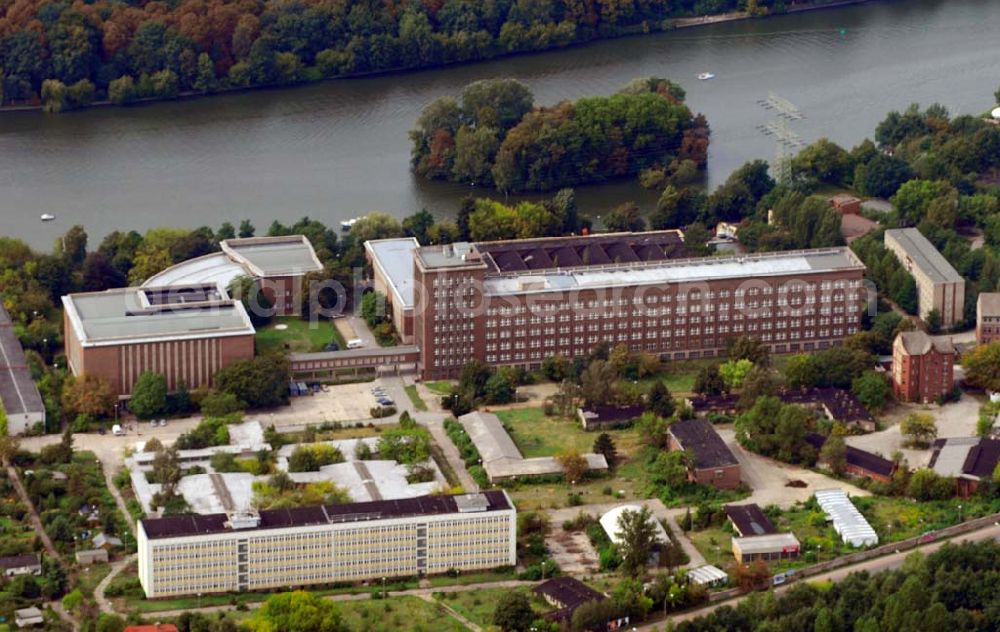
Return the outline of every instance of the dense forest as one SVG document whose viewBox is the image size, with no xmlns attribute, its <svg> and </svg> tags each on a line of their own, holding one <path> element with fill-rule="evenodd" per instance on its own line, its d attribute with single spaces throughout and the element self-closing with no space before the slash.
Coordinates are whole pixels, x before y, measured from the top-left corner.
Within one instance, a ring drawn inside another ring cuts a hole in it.
<svg viewBox="0 0 1000 632">
<path fill-rule="evenodd" d="M 105 98 L 120 104 L 143 98 L 170 98 L 182 93 L 208 93 L 231 88 L 288 84 L 331 77 L 480 60 L 518 52 L 543 50 L 620 35 L 670 29 L 674 19 L 747 8 L 755 13 L 785 10 L 785 0 L 310 0 L 242 0 L 234 3 L 216 0 L 130 1 L 5 0 L 0 5 L 0 104 L 43 104 L 51 111 L 81 107 Z M 787 4 L 821 4 L 829 0 L 804 0 Z"/>
<path fill-rule="evenodd" d="M 1000 577 L 1000 545 L 989 540 L 973 544 L 949 545 L 926 557 L 918 553 L 911 555 L 900 569 L 876 574 L 856 573 L 837 583 L 818 586 L 802 581 L 778 598 L 771 592 L 754 596 L 734 607 L 725 606 L 704 617 L 676 626 L 677 632 L 706 632 L 744 630 L 763 632 L 798 632 L 809 630 L 820 632 L 985 632 L 1000 629 L 1000 594 L 996 590 Z"/>
<path fill-rule="evenodd" d="M 682 162 L 692 163 L 697 170 L 706 166 L 709 137 L 708 125 L 703 116 L 694 116 L 684 104 L 684 89 L 666 79 L 651 77 L 634 80 L 610 97 L 589 97 L 548 107 L 535 107 L 530 90 L 518 81 L 507 79 L 478 81 L 465 87 L 460 102 L 450 97 L 439 98 L 425 108 L 411 134 L 413 171 L 423 177 L 491 186 L 505 192 L 541 191 L 635 175 L 650 168 L 677 170 Z"/>
</svg>

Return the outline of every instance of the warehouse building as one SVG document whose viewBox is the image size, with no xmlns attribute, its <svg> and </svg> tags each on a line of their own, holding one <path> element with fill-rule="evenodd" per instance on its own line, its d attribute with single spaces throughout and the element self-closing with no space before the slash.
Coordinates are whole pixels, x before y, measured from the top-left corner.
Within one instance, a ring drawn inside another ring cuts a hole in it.
<svg viewBox="0 0 1000 632">
<path fill-rule="evenodd" d="M 931 243 L 915 228 L 886 229 L 884 236 L 884 245 L 893 252 L 902 265 L 915 279 L 918 292 L 918 314 L 924 320 L 930 311 L 936 309 L 940 314 L 942 327 L 949 328 L 961 323 L 964 319 L 965 280 Z"/>
<path fill-rule="evenodd" d="M 141 374 L 150 371 L 163 374 L 171 391 L 183 383 L 190 389 L 210 387 L 217 372 L 235 361 L 253 358 L 255 330 L 242 303 L 229 299 L 215 284 L 160 287 L 132 287 L 69 295 L 62 298 L 64 310 L 65 352 L 73 375 L 94 375 L 105 378 L 116 396 L 127 397 Z"/>
<path fill-rule="evenodd" d="M 7 432 L 10 436 L 23 434 L 37 424 L 44 425 L 46 417 L 44 402 L 34 382 L 21 344 L 14 330 L 13 323 L 6 309 L 0 303 L 0 409 L 7 417 Z"/>
<path fill-rule="evenodd" d="M 991 438 L 971 437 L 938 438 L 934 443 L 929 467 L 940 476 L 951 477 L 956 480 L 956 488 L 959 496 L 967 497 L 977 492 L 980 481 L 990 480 L 1000 460 L 1000 440 Z"/>
<path fill-rule="evenodd" d="M 246 514 L 178 515 L 138 522 L 138 574 L 147 598 L 240 591 L 265 590 L 376 579 L 440 574 L 451 570 L 470 571 L 516 564 L 516 509 L 505 491 L 489 491 L 477 494 L 429 496 L 399 500 L 299 507 Z"/>
<path fill-rule="evenodd" d="M 800 550 L 800 543 L 792 533 L 770 533 L 770 534 L 747 537 L 732 537 L 732 551 L 737 562 L 745 564 L 757 560 L 770 561 L 788 559 L 793 559 L 799 556 Z"/>
<path fill-rule="evenodd" d="M 683 244 L 677 230 L 420 247 L 414 250 L 414 344 L 420 348 L 420 369 L 423 379 L 454 378 L 470 360 L 537 370 L 545 357 L 558 354 L 568 358 L 585 355 L 599 343 L 619 344 L 669 360 L 722 355 L 729 338 L 745 335 L 761 339 L 772 352 L 806 352 L 835 345 L 859 329 L 864 265 L 849 249 L 840 248 L 690 259 L 683 259 Z"/>
</svg>

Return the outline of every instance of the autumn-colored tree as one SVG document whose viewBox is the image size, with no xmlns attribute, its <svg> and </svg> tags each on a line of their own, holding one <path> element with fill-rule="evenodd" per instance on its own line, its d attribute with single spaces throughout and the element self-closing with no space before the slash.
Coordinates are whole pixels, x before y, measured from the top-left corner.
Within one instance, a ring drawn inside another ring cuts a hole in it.
<svg viewBox="0 0 1000 632">
<path fill-rule="evenodd" d="M 561 452 L 555 457 L 563 470 L 567 481 L 574 483 L 581 481 L 585 475 L 589 468 L 587 459 L 576 450 L 571 448 Z"/>
<path fill-rule="evenodd" d="M 69 379 L 64 383 L 61 401 L 65 412 L 72 416 L 86 415 L 96 419 L 110 415 L 114 411 L 115 398 L 108 381 L 99 375 L 85 374 L 78 377 Z"/>
</svg>

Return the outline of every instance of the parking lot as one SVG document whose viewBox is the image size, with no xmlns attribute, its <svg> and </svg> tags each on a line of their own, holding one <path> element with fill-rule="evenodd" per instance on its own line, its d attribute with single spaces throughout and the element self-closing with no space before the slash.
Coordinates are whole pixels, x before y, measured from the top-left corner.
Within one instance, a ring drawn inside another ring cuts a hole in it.
<svg viewBox="0 0 1000 632">
<path fill-rule="evenodd" d="M 262 416 L 262 420 L 272 419 L 277 426 L 291 424 L 320 423 L 324 421 L 353 421 L 370 419 L 370 409 L 377 405 L 376 398 L 371 389 L 379 382 L 375 381 L 332 385 L 325 386 L 325 390 L 309 395 L 305 395 L 291 398 L 290 406 Z"/>
</svg>

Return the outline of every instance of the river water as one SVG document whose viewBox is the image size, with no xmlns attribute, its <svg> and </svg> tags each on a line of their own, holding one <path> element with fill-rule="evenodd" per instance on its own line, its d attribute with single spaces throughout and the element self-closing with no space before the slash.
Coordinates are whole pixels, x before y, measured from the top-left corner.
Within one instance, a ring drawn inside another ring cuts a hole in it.
<svg viewBox="0 0 1000 632">
<path fill-rule="evenodd" d="M 775 157 L 775 144 L 756 128 L 775 116 L 757 103 L 772 92 L 796 104 L 806 117 L 789 126 L 807 142 L 826 136 L 848 147 L 870 134 L 888 110 L 938 101 L 960 114 L 987 111 L 1000 80 L 1000 2 L 991 0 L 881 0 L 873 3 L 760 20 L 725 23 L 481 63 L 418 72 L 127 108 L 100 108 L 54 116 L 32 111 L 0 115 L 0 233 L 19 237 L 44 249 L 72 223 L 84 224 L 94 241 L 113 229 L 143 229 L 164 225 L 192 227 L 250 218 L 262 232 L 274 218 L 289 222 L 305 214 L 332 223 L 378 209 L 402 217 L 424 207 L 440 216 L 453 215 L 468 187 L 415 179 L 408 171 L 410 145 L 407 134 L 423 106 L 440 95 L 457 95 L 463 85 L 479 78 L 513 76 L 528 83 L 540 104 L 612 92 L 632 78 L 654 74 L 677 80 L 687 89 L 689 106 L 706 114 L 712 128 L 708 181 L 714 186 L 747 159 Z M 595 216 L 624 201 L 633 199 L 648 208 L 655 200 L 631 181 L 577 189 L 580 207 Z M 42 212 L 58 215 L 58 220 L 44 225 L 37 219 Z M 697 81 L 697 73 L 715 72 L 715 80 Z"/>
</svg>

